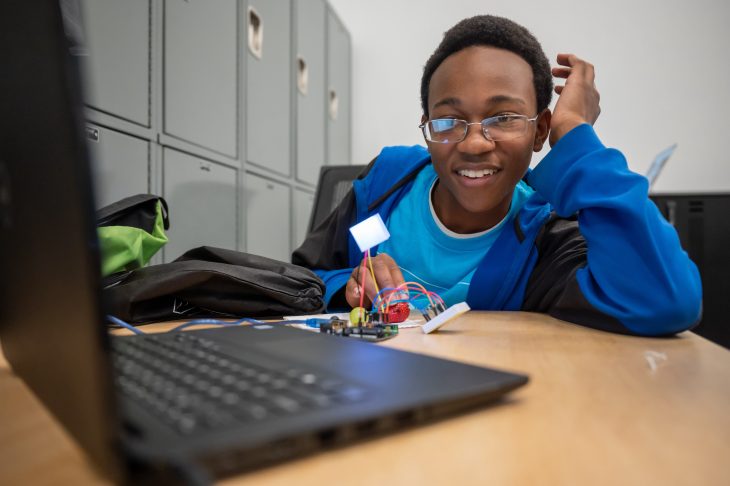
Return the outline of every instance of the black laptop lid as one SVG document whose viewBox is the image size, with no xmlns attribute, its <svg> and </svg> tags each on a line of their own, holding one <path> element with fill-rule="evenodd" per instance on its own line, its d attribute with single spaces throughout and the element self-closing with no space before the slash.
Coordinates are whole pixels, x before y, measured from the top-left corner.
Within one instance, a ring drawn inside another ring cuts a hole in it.
<svg viewBox="0 0 730 486">
<path fill-rule="evenodd" d="M 0 91 L 0 266 L 3 276 L 0 292 L 0 336 L 7 359 L 16 371 L 110 478 L 121 480 L 122 469 L 116 447 L 119 429 L 108 354 L 109 340 L 102 319 L 99 291 L 100 274 L 94 225 L 90 170 L 82 128 L 82 108 L 76 61 L 71 55 L 64 25 L 79 26 L 78 18 L 63 22 L 62 10 L 54 0 L 0 0 L 0 38 L 2 42 Z M 401 412 L 439 415 L 493 399 L 526 382 L 526 377 L 437 360 L 354 341 L 282 327 L 258 326 L 197 331 L 228 352 L 228 356 L 258 356 L 257 364 L 272 359 L 280 366 L 288 358 L 295 365 L 335 369 L 341 379 L 353 378 L 371 392 L 372 400 L 291 417 L 289 424 L 277 418 L 273 425 L 261 426 L 261 437 L 252 428 L 229 429 L 230 443 L 213 442 L 213 434 L 194 440 L 171 439 L 183 458 L 194 459 L 236 443 L 281 457 L 289 453 L 271 448 L 284 436 L 326 442 L 322 433 L 337 428 L 353 431 L 353 424 L 371 423 L 382 416 L 394 428 Z M 140 425 L 160 422 L 148 410 L 139 407 Z M 144 438 L 153 446 L 168 437 L 149 435 Z M 168 452 L 169 448 L 152 447 L 154 451 Z M 388 370 L 388 379 L 383 379 L 383 364 Z M 135 336 L 117 340 L 152 338 Z M 71 5 L 66 14 L 79 11 Z"/>
<path fill-rule="evenodd" d="M 78 69 L 70 51 L 60 4 L 52 0 L 3 0 L 0 4 L 1 75 L 0 83 L 0 267 L 2 274 L 0 293 L 0 334 L 4 352 L 12 367 L 109 476 L 120 478 L 112 446 L 116 432 L 111 376 L 108 359 L 103 355 L 107 344 L 98 297 L 99 271 L 93 216 L 90 172 L 81 124 L 82 118 Z M 70 2 L 64 2 L 64 14 L 72 15 L 79 10 Z M 70 18 L 65 25 L 80 25 L 78 19 Z"/>
</svg>

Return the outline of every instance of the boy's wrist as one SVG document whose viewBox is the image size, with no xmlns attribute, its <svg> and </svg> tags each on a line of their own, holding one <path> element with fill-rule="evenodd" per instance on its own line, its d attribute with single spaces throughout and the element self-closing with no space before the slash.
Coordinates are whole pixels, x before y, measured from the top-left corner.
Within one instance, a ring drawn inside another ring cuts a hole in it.
<svg viewBox="0 0 730 486">
<path fill-rule="evenodd" d="M 575 163 L 589 153 L 605 148 L 590 124 L 583 123 L 569 130 L 531 172 L 528 178 L 529 184 L 548 201 L 556 207 L 560 206 L 562 191 L 571 187 L 564 184 L 566 177 L 570 177 Z"/>
<path fill-rule="evenodd" d="M 552 147 L 567 134 L 575 128 L 588 122 L 578 117 L 572 117 L 560 120 L 556 123 L 554 117 L 551 124 L 551 128 L 549 136 L 549 142 L 551 147 Z"/>
</svg>

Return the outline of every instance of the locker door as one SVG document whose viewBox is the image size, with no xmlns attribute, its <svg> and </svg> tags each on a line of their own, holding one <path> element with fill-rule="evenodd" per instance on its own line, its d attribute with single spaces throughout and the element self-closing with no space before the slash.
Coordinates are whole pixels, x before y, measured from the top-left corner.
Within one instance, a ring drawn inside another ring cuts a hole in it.
<svg viewBox="0 0 730 486">
<path fill-rule="evenodd" d="M 186 251 L 195 247 L 204 245 L 236 250 L 237 221 L 236 208 L 236 170 L 165 147 L 163 151 L 163 194 L 169 205 L 171 227 L 168 233 L 170 241 L 164 248 L 165 261 L 172 261 Z"/>
<path fill-rule="evenodd" d="M 326 120 L 325 87 L 326 67 L 325 60 L 326 46 L 325 42 L 326 26 L 326 3 L 322 0 L 300 0 L 295 3 L 296 15 L 297 47 L 295 65 L 296 74 L 295 79 L 297 98 L 296 175 L 298 180 L 316 185 L 321 165 L 325 163 L 325 140 Z"/>
<path fill-rule="evenodd" d="M 237 84 L 238 75 L 237 32 L 237 0 L 217 0 L 213 2 L 198 0 L 166 0 L 164 11 L 164 93 L 163 124 L 165 133 L 186 141 L 235 158 L 237 154 L 237 113 L 238 107 Z"/>
<path fill-rule="evenodd" d="M 331 165 L 344 165 L 351 164 L 351 158 L 350 139 L 351 135 L 350 124 L 351 117 L 350 70 L 350 55 L 351 51 L 349 34 L 332 12 L 328 12 L 328 38 L 327 42 L 328 62 L 328 84 L 327 103 L 328 107 L 327 158 L 327 163 Z"/>
<path fill-rule="evenodd" d="M 87 123 L 87 136 L 95 182 L 95 193 L 97 209 L 129 196 L 149 192 L 150 148 L 150 142 L 109 129 Z"/>
<path fill-rule="evenodd" d="M 298 189 L 294 191 L 293 235 L 294 235 L 293 249 L 298 248 L 303 242 L 306 236 L 310 217 L 314 201 L 314 194 L 309 192 L 303 191 Z"/>
<path fill-rule="evenodd" d="M 150 88 L 150 0 L 82 0 L 82 4 L 85 36 L 89 55 L 86 61 L 88 76 L 86 94 L 86 103 L 93 108 L 119 117 L 146 127 L 150 126 L 149 96 Z"/>
<path fill-rule="evenodd" d="M 292 95 L 291 74 L 292 57 L 291 52 L 291 2 L 287 0 L 250 0 L 247 14 L 247 77 L 246 90 L 247 116 L 246 131 L 247 157 L 248 161 L 261 167 L 288 176 L 291 172 L 291 99 Z"/>
<path fill-rule="evenodd" d="M 273 258 L 282 261 L 290 261 L 291 248 L 290 213 L 291 198 L 289 187 L 263 178 L 247 172 L 245 182 L 244 205 L 246 212 L 246 252 Z"/>
</svg>

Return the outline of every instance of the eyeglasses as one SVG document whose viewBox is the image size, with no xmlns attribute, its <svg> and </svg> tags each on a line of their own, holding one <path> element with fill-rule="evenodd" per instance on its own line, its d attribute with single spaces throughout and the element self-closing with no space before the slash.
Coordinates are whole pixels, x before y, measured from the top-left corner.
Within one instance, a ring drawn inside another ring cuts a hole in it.
<svg viewBox="0 0 730 486">
<path fill-rule="evenodd" d="M 525 135 L 529 124 L 535 121 L 538 117 L 529 118 L 522 115 L 509 114 L 486 118 L 480 122 L 470 123 L 462 119 L 443 118 L 431 120 L 419 125 L 426 141 L 437 143 L 459 143 L 465 139 L 470 125 L 481 125 L 483 134 L 486 139 L 492 141 L 502 141 L 515 139 Z"/>
</svg>

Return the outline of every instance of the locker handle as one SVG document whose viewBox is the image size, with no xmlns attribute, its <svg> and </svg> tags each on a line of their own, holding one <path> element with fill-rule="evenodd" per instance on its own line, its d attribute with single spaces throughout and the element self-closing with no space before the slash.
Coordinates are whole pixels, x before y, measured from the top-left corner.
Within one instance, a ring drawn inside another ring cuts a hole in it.
<svg viewBox="0 0 730 486">
<path fill-rule="evenodd" d="M 668 221 L 672 226 L 676 227 L 676 219 L 677 205 L 676 201 L 671 200 L 666 202 L 667 210 L 667 217 Z"/>
<path fill-rule="evenodd" d="M 339 102 L 337 93 L 334 89 L 330 89 L 329 94 L 329 115 L 332 120 L 337 120 L 339 108 Z"/>
<path fill-rule="evenodd" d="M 85 128 L 86 130 L 86 135 L 88 140 L 91 141 L 95 142 L 99 142 L 100 136 L 100 131 L 98 128 L 88 125 L 87 124 Z"/>
<path fill-rule="evenodd" d="M 211 168 L 210 165 L 205 164 L 201 163 L 200 166 L 200 170 L 206 171 L 207 172 L 211 172 Z"/>
<path fill-rule="evenodd" d="M 308 67 L 306 61 L 300 56 L 298 56 L 297 79 L 297 86 L 298 90 L 302 95 L 306 96 L 308 92 Z"/>
<path fill-rule="evenodd" d="M 249 50 L 254 57 L 260 60 L 263 54 L 263 29 L 264 27 L 262 18 L 260 16 L 252 6 L 248 6 L 248 46 Z"/>
<path fill-rule="evenodd" d="M 276 189 L 274 185 L 270 183 L 266 183 L 266 185 L 267 189 L 272 190 Z"/>
</svg>

